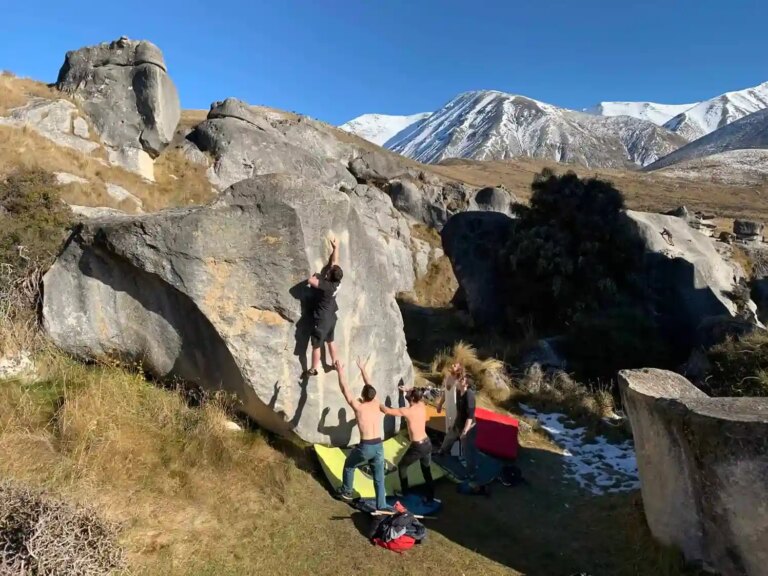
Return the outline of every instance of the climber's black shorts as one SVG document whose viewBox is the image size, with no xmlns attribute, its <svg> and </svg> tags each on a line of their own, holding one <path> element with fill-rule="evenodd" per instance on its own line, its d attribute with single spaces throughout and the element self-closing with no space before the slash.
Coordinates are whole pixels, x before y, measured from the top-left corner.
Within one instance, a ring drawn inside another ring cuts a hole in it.
<svg viewBox="0 0 768 576">
<path fill-rule="evenodd" d="M 320 347 L 325 342 L 333 342 L 336 322 L 336 317 L 334 313 L 332 316 L 324 317 L 315 320 L 315 324 L 311 333 L 311 343 L 314 348 Z"/>
</svg>

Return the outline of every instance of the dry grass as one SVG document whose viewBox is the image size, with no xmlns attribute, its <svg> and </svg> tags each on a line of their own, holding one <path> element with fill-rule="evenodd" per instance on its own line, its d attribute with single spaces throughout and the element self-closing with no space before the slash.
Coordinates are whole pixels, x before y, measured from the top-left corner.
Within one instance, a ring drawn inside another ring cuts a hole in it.
<svg viewBox="0 0 768 576">
<path fill-rule="evenodd" d="M 31 98 L 36 97 L 47 98 L 52 99 L 61 97 L 56 90 L 50 87 L 45 83 L 26 78 L 20 78 L 9 72 L 5 71 L 0 74 L 0 116 L 5 116 L 11 109 L 22 106 L 28 102 Z"/>
<path fill-rule="evenodd" d="M 122 552 L 116 542 L 117 526 L 103 521 L 95 511 L 89 508 L 77 508 L 44 493 L 12 482 L 0 481 L 0 574 L 33 574 L 41 576 L 105 576 L 123 567 Z"/>
<path fill-rule="evenodd" d="M 139 176 L 117 167 L 110 166 L 95 156 L 88 156 L 67 148 L 58 146 L 30 129 L 0 126 L 0 178 L 18 169 L 40 169 L 50 172 L 67 172 L 89 180 L 88 184 L 74 183 L 61 187 L 61 197 L 70 204 L 89 206 L 104 206 L 132 212 L 135 206 L 129 201 L 117 202 L 106 194 L 106 182 L 121 186 L 142 200 L 145 211 L 159 210 L 168 207 L 205 203 L 213 198 L 212 190 L 205 174 L 205 167 L 188 161 L 179 149 L 169 149 L 155 162 L 156 183 L 148 182 Z"/>
<path fill-rule="evenodd" d="M 613 182 L 624 194 L 629 208 L 638 210 L 664 212 L 685 204 L 689 209 L 728 218 L 748 218 L 768 221 L 768 203 L 765 199 L 768 192 L 768 181 L 759 186 L 731 186 L 704 180 L 693 180 L 666 176 L 661 173 L 646 173 L 606 169 L 592 169 L 577 165 L 567 165 L 554 162 L 520 158 L 508 161 L 488 161 L 452 160 L 440 165 L 432 166 L 431 170 L 441 175 L 477 186 L 495 186 L 502 185 L 523 201 L 527 201 L 531 193 L 530 185 L 534 175 L 547 167 L 557 172 L 572 170 L 582 177 L 596 176 Z"/>
<path fill-rule="evenodd" d="M 85 367 L 56 354 L 47 353 L 38 363 L 44 380 L 33 384 L 9 383 L 0 384 L 0 451 L 5 455 L 0 464 L 0 474 L 60 491 L 76 502 L 93 503 L 111 519 L 127 525 L 121 539 L 133 566 L 182 565 L 203 561 L 208 557 L 234 553 L 235 539 L 222 539 L 223 532 L 232 531 L 241 536 L 249 530 L 242 518 L 269 518 L 269 508 L 284 501 L 294 466 L 257 434 L 233 433 L 225 427 L 228 416 L 221 402 L 213 398 L 198 408 L 189 407 L 181 393 L 159 389 L 146 382 L 139 373 L 108 366 Z M 164 548 L 173 545 L 170 558 Z"/>
<path fill-rule="evenodd" d="M 465 342 L 459 341 L 451 348 L 440 353 L 433 359 L 429 369 L 429 373 L 424 375 L 428 379 L 439 382 L 447 375 L 452 365 L 458 363 L 464 367 L 468 376 L 479 393 L 498 404 L 503 403 L 508 397 L 510 393 L 510 386 L 504 362 L 496 358 L 490 357 L 481 359 L 476 349 Z"/>
</svg>

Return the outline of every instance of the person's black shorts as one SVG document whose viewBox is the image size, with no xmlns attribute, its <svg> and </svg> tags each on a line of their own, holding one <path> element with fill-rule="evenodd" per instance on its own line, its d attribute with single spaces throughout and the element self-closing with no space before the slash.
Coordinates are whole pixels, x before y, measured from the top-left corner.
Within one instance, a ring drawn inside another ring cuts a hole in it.
<svg viewBox="0 0 768 576">
<path fill-rule="evenodd" d="M 311 335 L 311 343 L 314 348 L 320 347 L 325 342 L 333 342 L 336 322 L 336 316 L 334 315 L 330 317 L 315 319 L 315 323 Z"/>
</svg>

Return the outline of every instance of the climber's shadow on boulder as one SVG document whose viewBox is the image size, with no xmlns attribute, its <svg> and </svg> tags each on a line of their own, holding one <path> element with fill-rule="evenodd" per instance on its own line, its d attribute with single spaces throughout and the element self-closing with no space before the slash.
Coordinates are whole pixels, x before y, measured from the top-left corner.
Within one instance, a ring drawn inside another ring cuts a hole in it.
<svg viewBox="0 0 768 576">
<path fill-rule="evenodd" d="M 338 425 L 327 425 L 327 418 L 331 409 L 327 407 L 323 409 L 317 429 L 318 432 L 329 437 L 329 442 L 335 446 L 348 446 L 351 441 L 353 431 L 357 423 L 356 417 L 347 421 L 347 411 L 345 407 L 339 408 L 337 417 Z"/>
</svg>

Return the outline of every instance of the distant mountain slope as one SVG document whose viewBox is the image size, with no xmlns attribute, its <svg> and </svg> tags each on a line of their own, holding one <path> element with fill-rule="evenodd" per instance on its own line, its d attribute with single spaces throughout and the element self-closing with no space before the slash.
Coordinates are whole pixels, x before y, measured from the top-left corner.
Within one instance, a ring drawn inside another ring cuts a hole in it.
<svg viewBox="0 0 768 576">
<path fill-rule="evenodd" d="M 733 150 L 754 149 L 761 149 L 768 148 L 768 109 L 763 109 L 740 119 L 717 130 L 675 151 L 647 167 L 646 170 L 655 170 L 697 158 L 701 158 Z"/>
<path fill-rule="evenodd" d="M 692 184 L 698 181 L 703 182 L 742 186 L 758 186 L 768 184 L 768 149 L 741 149 L 728 151 L 690 160 L 686 160 L 654 172 L 654 174 L 682 179 Z"/>
<path fill-rule="evenodd" d="M 393 137 L 410 126 L 422 120 L 430 115 L 430 113 L 420 113 L 406 116 L 375 114 L 365 114 L 343 124 L 339 128 L 356 135 L 378 145 L 382 146 Z"/>
<path fill-rule="evenodd" d="M 665 123 L 665 127 L 691 141 L 695 140 L 759 110 L 768 108 L 768 81 L 757 86 L 737 91 L 729 92 L 700 103 L 676 116 Z"/>
<path fill-rule="evenodd" d="M 448 158 L 468 158 L 480 160 L 497 160 L 525 156 L 567 162 L 575 162 L 592 167 L 620 167 L 644 166 L 685 144 L 682 138 L 650 122 L 625 116 L 609 118 L 568 110 L 521 96 L 495 91 L 476 91 L 461 94 L 418 124 L 413 126 L 388 142 L 387 148 L 424 163 L 436 163 Z"/>
<path fill-rule="evenodd" d="M 697 105 L 699 103 L 684 104 L 674 105 L 649 102 L 612 102 L 608 101 L 599 103 L 593 107 L 584 110 L 584 112 L 596 115 L 609 117 L 622 116 L 628 116 L 643 120 L 649 121 L 659 126 L 661 126 L 674 117 Z"/>
</svg>

